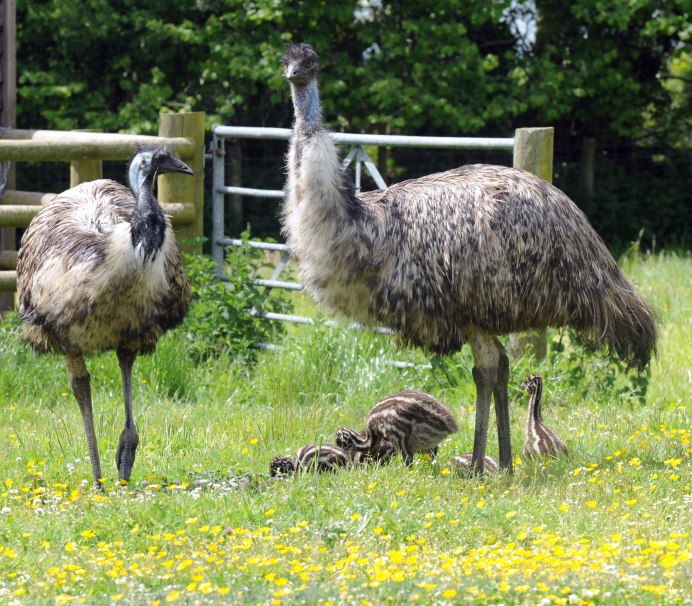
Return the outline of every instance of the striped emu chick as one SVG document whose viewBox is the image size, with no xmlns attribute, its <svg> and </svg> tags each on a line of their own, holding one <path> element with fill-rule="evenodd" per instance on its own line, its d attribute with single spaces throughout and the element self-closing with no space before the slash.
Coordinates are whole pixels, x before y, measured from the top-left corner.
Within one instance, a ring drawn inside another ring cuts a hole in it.
<svg viewBox="0 0 692 606">
<path fill-rule="evenodd" d="M 562 453 L 567 454 L 568 449 L 565 443 L 544 424 L 541 413 L 542 379 L 538 374 L 529 374 L 524 381 L 523 387 L 530 395 L 527 417 L 526 430 L 526 435 L 523 450 L 523 455 L 528 457 L 536 454 L 557 457 Z"/>
<path fill-rule="evenodd" d="M 458 426 L 451 412 L 430 394 L 414 390 L 407 390 L 387 397 L 379 401 L 367 415 L 364 432 L 360 433 L 348 428 L 342 428 L 337 433 L 336 439 L 337 445 L 344 449 L 370 453 L 376 452 L 383 440 L 387 440 L 400 452 L 407 466 L 412 466 L 414 452 L 429 452 L 434 459 L 440 442 L 449 435 L 457 431 Z"/>
<path fill-rule="evenodd" d="M 466 453 L 452 457 L 444 467 L 451 470 L 473 472 L 472 453 Z M 498 470 L 498 462 L 492 457 L 487 454 L 484 458 L 484 472 L 494 472 Z"/>
<path fill-rule="evenodd" d="M 346 450 L 354 465 L 375 463 L 379 465 L 389 462 L 397 453 L 397 449 L 392 443 L 385 439 L 381 439 L 377 445 L 366 451 Z"/>
<path fill-rule="evenodd" d="M 337 446 L 326 444 L 308 445 L 301 447 L 293 457 L 278 455 L 271 460 L 269 468 L 270 476 L 274 477 L 278 475 L 291 476 L 298 471 L 312 471 L 317 472 L 334 471 L 340 467 L 344 467 L 352 461 L 352 455 Z"/>
</svg>

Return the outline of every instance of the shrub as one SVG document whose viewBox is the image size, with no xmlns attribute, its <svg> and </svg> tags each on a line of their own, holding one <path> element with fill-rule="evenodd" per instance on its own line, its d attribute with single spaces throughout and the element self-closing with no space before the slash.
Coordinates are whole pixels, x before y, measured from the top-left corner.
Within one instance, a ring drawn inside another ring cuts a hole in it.
<svg viewBox="0 0 692 606">
<path fill-rule="evenodd" d="M 278 294 L 269 292 L 265 287 L 258 286 L 253 282 L 262 270 L 272 265 L 266 261 L 264 252 L 249 245 L 249 231 L 241 235 L 244 245 L 230 249 L 226 257 L 224 269 L 225 280 L 219 280 L 215 275 L 215 261 L 207 255 L 186 255 L 187 271 L 191 281 L 194 299 L 183 327 L 187 336 L 190 354 L 197 360 L 222 355 L 229 355 L 245 361 L 254 361 L 259 347 L 275 338 L 286 329 L 279 323 L 261 319 L 260 314 L 267 312 L 287 313 L 292 308 L 291 304 Z"/>
</svg>

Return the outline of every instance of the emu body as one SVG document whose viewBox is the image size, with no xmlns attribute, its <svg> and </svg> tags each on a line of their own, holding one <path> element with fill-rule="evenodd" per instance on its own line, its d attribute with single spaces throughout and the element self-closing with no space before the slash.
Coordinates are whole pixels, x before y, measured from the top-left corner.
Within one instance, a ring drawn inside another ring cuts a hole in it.
<svg viewBox="0 0 692 606">
<path fill-rule="evenodd" d="M 530 173 L 502 166 L 472 165 L 392 185 L 385 190 L 355 195 L 352 183 L 341 166 L 336 148 L 322 122 L 317 81 L 318 57 L 311 45 L 290 45 L 284 55 L 285 75 L 291 86 L 295 119 L 287 160 L 286 195 L 282 213 L 283 229 L 292 254 L 297 258 L 306 292 L 320 305 L 369 325 L 384 325 L 393 329 L 403 343 L 422 347 L 437 354 L 450 354 L 469 342 L 474 358 L 473 376 L 477 393 L 473 458 L 476 471 L 483 471 L 490 405 L 494 398 L 497 419 L 500 467 L 512 469 L 507 388 L 510 362 L 497 335 L 528 329 L 568 325 L 574 327 L 585 340 L 606 348 L 640 370 L 646 366 L 655 345 L 657 329 L 654 315 L 617 266 L 606 247 L 584 215 L 563 192 Z"/>
<path fill-rule="evenodd" d="M 326 444 L 308 445 L 301 447 L 293 457 L 278 455 L 271 460 L 269 468 L 270 476 L 274 477 L 278 475 L 292 475 L 299 471 L 311 471 L 318 472 L 333 471 L 350 463 L 352 459 L 350 454 L 337 446 Z"/>
<path fill-rule="evenodd" d="M 152 192 L 154 174 L 169 172 L 192 174 L 191 170 L 166 147 L 138 149 L 129 166 L 129 187 L 104 179 L 81 184 L 58 195 L 34 218 L 23 237 L 17 264 L 17 283 L 20 316 L 24 323 L 24 337 L 39 353 L 54 352 L 64 354 L 73 391 L 83 417 L 95 484 L 99 486 L 102 475 L 93 421 L 90 380 L 84 359 L 85 355 L 116 350 L 121 369 L 126 416 L 116 455 L 120 480 L 129 480 L 139 439 L 132 414 L 131 373 L 137 353 L 153 351 L 160 334 L 181 322 L 190 306 L 191 290 L 169 220 L 164 215 Z"/>
<path fill-rule="evenodd" d="M 459 428 L 450 411 L 432 396 L 426 393 L 414 390 L 407 390 L 384 398 L 377 403 L 367 415 L 364 432 L 360 433 L 348 428 L 342 428 L 336 434 L 336 444 L 342 448 L 371 454 L 378 451 L 384 441 L 390 442 L 402 456 L 407 466 L 412 466 L 414 452 L 429 452 L 434 459 L 440 442 Z"/>
<path fill-rule="evenodd" d="M 541 402 L 543 388 L 542 379 L 538 374 L 529 374 L 524 381 L 523 387 L 530 395 L 527 415 L 525 439 L 523 450 L 524 456 L 545 455 L 556 457 L 562 454 L 568 454 L 568 447 L 557 435 L 546 426 L 542 419 Z"/>
</svg>

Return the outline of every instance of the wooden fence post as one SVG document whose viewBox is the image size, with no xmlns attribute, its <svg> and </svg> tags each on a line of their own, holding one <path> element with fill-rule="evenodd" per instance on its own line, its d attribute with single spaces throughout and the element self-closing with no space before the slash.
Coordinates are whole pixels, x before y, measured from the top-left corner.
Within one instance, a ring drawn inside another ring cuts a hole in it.
<svg viewBox="0 0 692 606">
<path fill-rule="evenodd" d="M 181 226 L 176 229 L 176 236 L 183 250 L 190 252 L 201 253 L 201 245 L 195 246 L 188 246 L 185 241 L 201 237 L 203 233 L 204 159 L 204 127 L 205 115 L 202 111 L 188 113 L 160 113 L 159 136 L 166 137 L 186 137 L 191 138 L 195 141 L 196 147 L 192 161 L 185 160 L 195 173 L 194 177 L 178 174 L 166 174 L 159 177 L 158 188 L 158 200 L 163 203 L 178 203 L 182 202 L 195 205 L 195 220 L 188 225 Z"/>
<path fill-rule="evenodd" d="M 82 183 L 102 178 L 102 160 L 81 159 L 71 161 L 70 166 L 70 188 L 74 187 Z M 79 130 L 78 132 L 98 132 L 91 130 Z"/>
<path fill-rule="evenodd" d="M 514 158 L 513 167 L 525 170 L 534 174 L 549 182 L 552 182 L 553 168 L 554 129 L 550 127 L 541 127 L 537 128 L 523 128 L 515 130 Z M 512 356 L 516 357 L 522 354 L 526 347 L 531 346 L 535 357 L 540 360 L 547 356 L 547 333 L 544 329 L 521 334 L 516 333 L 510 334 L 509 349 Z"/>
</svg>

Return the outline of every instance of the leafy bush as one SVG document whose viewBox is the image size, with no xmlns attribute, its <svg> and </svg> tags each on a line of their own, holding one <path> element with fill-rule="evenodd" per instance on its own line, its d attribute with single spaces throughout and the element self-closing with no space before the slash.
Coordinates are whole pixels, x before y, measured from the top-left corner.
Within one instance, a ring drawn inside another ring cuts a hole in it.
<svg viewBox="0 0 692 606">
<path fill-rule="evenodd" d="M 254 283 L 261 270 L 272 266 L 266 260 L 264 252 L 249 245 L 249 232 L 243 232 L 242 237 L 244 244 L 230 249 L 227 255 L 224 270 L 225 280 L 219 280 L 215 275 L 215 264 L 212 258 L 206 255 L 186 255 L 187 271 L 192 284 L 194 299 L 183 327 L 188 339 L 190 353 L 196 360 L 222 355 L 230 355 L 246 361 L 253 361 L 261 344 L 270 341 L 286 329 L 279 323 L 261 319 L 260 315 L 266 312 L 288 313 L 292 305 L 279 295 L 272 293 Z"/>
</svg>

